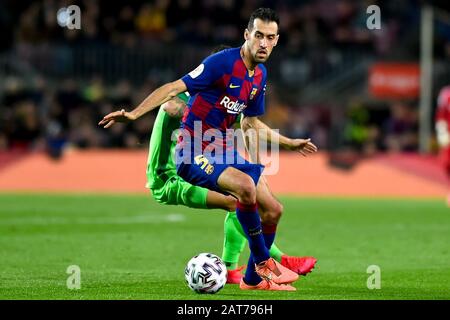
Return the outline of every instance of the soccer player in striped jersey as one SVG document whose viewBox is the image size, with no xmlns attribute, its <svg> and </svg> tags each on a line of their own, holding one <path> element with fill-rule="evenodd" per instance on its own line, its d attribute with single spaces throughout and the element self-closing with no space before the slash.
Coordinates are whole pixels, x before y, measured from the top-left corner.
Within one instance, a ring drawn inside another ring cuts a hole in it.
<svg viewBox="0 0 450 320">
<path fill-rule="evenodd" d="M 194 70 L 180 79 L 162 86 L 149 95 L 141 104 L 129 113 L 123 109 L 106 115 L 99 124 L 107 128 L 118 122 L 134 120 L 166 102 L 180 93 L 187 91 L 192 95 L 182 121 L 182 132 L 179 138 L 176 151 L 177 173 L 186 181 L 226 195 L 233 195 L 236 199 L 236 215 L 247 237 L 251 253 L 244 278 L 239 285 L 242 290 L 263 290 L 290 291 L 297 290 L 290 284 L 298 279 L 298 274 L 285 267 L 269 256 L 269 250 L 274 241 L 277 227 L 282 211 L 282 206 L 273 196 L 267 186 L 260 178 L 264 165 L 248 162 L 239 155 L 236 148 L 228 148 L 227 131 L 240 113 L 244 115 L 243 124 L 260 132 L 264 130 L 268 131 L 267 141 L 277 140 L 284 149 L 296 151 L 304 155 L 316 152 L 318 148 L 308 139 L 289 139 L 272 130 L 259 120 L 258 116 L 264 114 L 265 102 L 265 86 L 267 73 L 263 63 L 267 61 L 279 38 L 278 32 L 279 18 L 272 9 L 261 8 L 253 12 L 244 35 L 245 41 L 242 47 L 225 50 L 208 57 Z M 205 136 L 211 133 L 209 129 L 214 131 L 214 140 L 210 144 Z"/>
<path fill-rule="evenodd" d="M 150 141 L 147 165 L 147 185 L 156 201 L 163 204 L 176 205 L 182 205 L 193 208 L 207 209 L 218 208 L 228 211 L 224 223 L 224 238 L 222 258 L 228 269 L 227 283 L 235 284 L 240 283 L 242 276 L 241 272 L 242 268 L 238 268 L 239 257 L 245 247 L 246 237 L 238 220 L 235 212 L 236 206 L 236 198 L 190 184 L 177 175 L 175 162 L 173 157 L 176 143 L 172 138 L 173 132 L 179 128 L 181 118 L 185 110 L 190 95 L 186 92 L 180 94 L 175 98 L 165 103 L 159 110 L 154 125 Z M 316 261 L 314 257 L 299 257 L 285 255 L 274 243 L 269 250 L 270 256 L 285 266 L 301 275 L 305 275 L 313 269 Z M 222 46 L 213 51 L 217 52 L 226 47 Z"/>
</svg>

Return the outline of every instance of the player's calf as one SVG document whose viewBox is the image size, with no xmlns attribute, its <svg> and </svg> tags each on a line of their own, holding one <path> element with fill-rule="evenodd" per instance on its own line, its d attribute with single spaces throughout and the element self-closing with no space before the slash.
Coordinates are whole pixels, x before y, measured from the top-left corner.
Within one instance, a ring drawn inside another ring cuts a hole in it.
<svg viewBox="0 0 450 320">
<path fill-rule="evenodd" d="M 265 206 L 262 204 L 258 204 L 258 208 L 260 212 L 262 223 L 268 225 L 276 225 L 278 224 L 283 212 L 283 205 L 274 199 L 270 205 L 271 206 Z"/>
</svg>

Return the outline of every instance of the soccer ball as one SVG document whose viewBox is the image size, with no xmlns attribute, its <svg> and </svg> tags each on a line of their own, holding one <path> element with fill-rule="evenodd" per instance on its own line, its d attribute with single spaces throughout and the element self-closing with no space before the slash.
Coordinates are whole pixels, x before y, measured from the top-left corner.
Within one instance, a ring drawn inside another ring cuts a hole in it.
<svg viewBox="0 0 450 320">
<path fill-rule="evenodd" d="M 185 279 L 188 286 L 194 291 L 198 293 L 205 293 L 214 294 L 221 290 L 225 285 L 227 278 L 227 270 L 225 264 L 218 256 L 211 253 L 200 253 L 192 258 L 187 264 L 185 268 Z"/>
</svg>

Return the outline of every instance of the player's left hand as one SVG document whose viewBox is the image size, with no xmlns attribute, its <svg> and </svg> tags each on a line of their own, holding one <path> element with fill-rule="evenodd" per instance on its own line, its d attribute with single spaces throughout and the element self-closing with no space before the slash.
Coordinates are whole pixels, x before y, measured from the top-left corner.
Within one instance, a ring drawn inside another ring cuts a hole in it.
<svg viewBox="0 0 450 320">
<path fill-rule="evenodd" d="M 311 142 L 311 139 L 292 139 L 288 147 L 289 150 L 296 151 L 306 157 L 309 153 L 310 154 L 317 152 L 318 148 Z"/>
<path fill-rule="evenodd" d="M 119 122 L 126 122 L 131 121 L 136 119 L 135 115 L 134 117 L 130 112 L 127 112 L 123 109 L 119 111 L 112 112 L 105 116 L 104 117 L 104 118 L 97 124 L 101 126 L 104 125 L 104 128 L 108 128 L 112 126 L 114 123 Z"/>
</svg>

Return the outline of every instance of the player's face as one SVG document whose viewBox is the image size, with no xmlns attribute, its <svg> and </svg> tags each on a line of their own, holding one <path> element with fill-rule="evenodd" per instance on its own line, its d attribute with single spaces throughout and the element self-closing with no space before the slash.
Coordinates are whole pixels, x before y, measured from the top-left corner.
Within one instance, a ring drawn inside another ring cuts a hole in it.
<svg viewBox="0 0 450 320">
<path fill-rule="evenodd" d="M 247 28 L 245 31 L 244 37 L 247 43 L 248 48 L 254 61 L 257 63 L 262 63 L 266 61 L 269 57 L 273 49 L 276 45 L 279 37 L 278 32 L 278 26 L 276 22 L 266 22 L 260 19 L 255 19 L 254 21 L 252 30 L 250 32 Z"/>
</svg>

